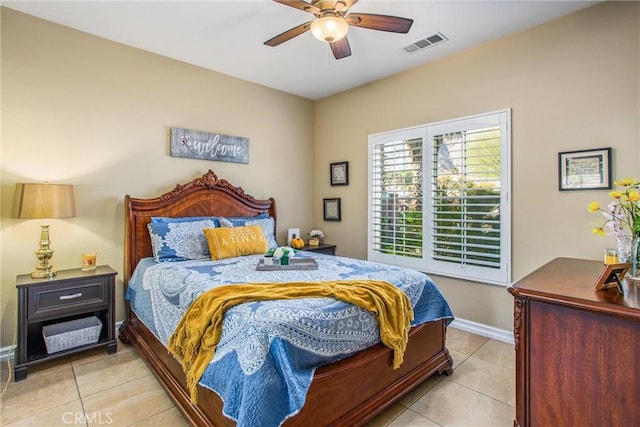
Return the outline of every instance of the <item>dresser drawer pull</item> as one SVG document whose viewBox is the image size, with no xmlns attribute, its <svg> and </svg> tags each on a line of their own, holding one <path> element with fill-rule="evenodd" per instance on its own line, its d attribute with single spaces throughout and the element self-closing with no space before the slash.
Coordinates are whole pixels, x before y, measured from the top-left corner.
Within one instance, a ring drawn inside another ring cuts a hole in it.
<svg viewBox="0 0 640 427">
<path fill-rule="evenodd" d="M 60 300 L 69 300 L 78 298 L 82 297 L 82 293 L 78 293 L 70 295 L 64 295 L 59 297 Z"/>
</svg>

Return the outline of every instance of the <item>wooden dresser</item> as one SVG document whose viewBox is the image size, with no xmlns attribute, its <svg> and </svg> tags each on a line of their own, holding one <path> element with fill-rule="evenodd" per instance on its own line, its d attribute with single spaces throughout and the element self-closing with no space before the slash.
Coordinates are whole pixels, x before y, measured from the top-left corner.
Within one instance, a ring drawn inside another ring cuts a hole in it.
<svg viewBox="0 0 640 427">
<path fill-rule="evenodd" d="M 594 284 L 603 266 L 603 262 L 565 258 L 557 258 L 510 286 L 508 290 L 514 297 L 514 327 L 516 358 L 516 418 L 513 426 L 599 426 L 640 426 L 640 284 L 624 283 L 624 296 L 613 289 L 594 291 Z"/>
</svg>

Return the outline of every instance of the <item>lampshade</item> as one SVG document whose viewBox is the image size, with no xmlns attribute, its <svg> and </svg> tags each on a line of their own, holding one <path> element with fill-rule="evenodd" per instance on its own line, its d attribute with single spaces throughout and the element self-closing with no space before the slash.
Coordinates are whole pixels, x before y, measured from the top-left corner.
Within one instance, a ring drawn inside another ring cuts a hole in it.
<svg viewBox="0 0 640 427">
<path fill-rule="evenodd" d="M 13 208 L 11 218 L 27 219 L 36 218 L 42 219 L 47 218 L 67 218 L 76 216 L 74 191 L 72 185 L 56 184 L 32 184 L 18 183 L 16 187 L 14 198 Z"/>
<path fill-rule="evenodd" d="M 18 183 L 16 187 L 11 218 L 28 219 L 65 218 L 75 217 L 75 199 L 72 185 L 54 184 L 24 184 Z M 49 262 L 54 252 L 50 247 L 49 230 L 49 225 L 42 223 L 39 249 L 35 254 L 40 263 L 30 275 L 34 278 L 50 278 L 56 275 L 56 271 Z"/>
<path fill-rule="evenodd" d="M 336 16 L 326 16 L 317 19 L 311 23 L 311 32 L 318 40 L 329 42 L 335 42 L 345 37 L 349 29 L 349 25 L 344 18 Z"/>
</svg>

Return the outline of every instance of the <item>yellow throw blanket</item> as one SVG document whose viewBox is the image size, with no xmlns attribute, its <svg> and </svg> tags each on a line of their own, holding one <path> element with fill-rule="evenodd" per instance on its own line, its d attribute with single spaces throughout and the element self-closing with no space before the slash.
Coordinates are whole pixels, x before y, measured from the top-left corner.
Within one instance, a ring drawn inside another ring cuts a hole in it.
<svg viewBox="0 0 640 427">
<path fill-rule="evenodd" d="M 288 299 L 314 297 L 332 297 L 365 309 L 375 314 L 378 320 L 382 343 L 394 350 L 393 368 L 397 369 L 401 365 L 408 340 L 408 333 L 413 315 L 413 310 L 406 294 L 395 286 L 383 281 L 365 280 L 345 280 L 328 282 L 304 282 L 237 284 L 219 287 L 210 290 L 198 297 L 187 310 L 169 341 L 168 349 L 182 364 L 192 402 L 197 404 L 197 384 L 214 355 L 215 349 L 221 337 L 223 318 L 226 310 L 235 305 L 251 301 Z"/>
</svg>

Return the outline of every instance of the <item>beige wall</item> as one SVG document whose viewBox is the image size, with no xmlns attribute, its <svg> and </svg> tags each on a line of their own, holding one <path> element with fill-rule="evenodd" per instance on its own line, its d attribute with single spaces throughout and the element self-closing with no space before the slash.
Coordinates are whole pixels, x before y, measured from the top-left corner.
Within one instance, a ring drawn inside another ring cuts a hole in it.
<svg viewBox="0 0 640 427">
<path fill-rule="evenodd" d="M 512 280 L 518 279 L 550 260 L 559 256 L 600 259 L 601 248 L 614 244 L 611 239 L 592 236 L 588 226 L 594 218 L 585 209 L 590 200 L 608 201 L 607 191 L 558 192 L 557 152 L 611 146 L 613 150 L 613 172 L 616 177 L 639 177 L 640 113 L 640 2 L 607 2 L 561 19 L 481 46 L 418 68 L 316 102 L 315 119 L 315 153 L 314 208 L 316 223 L 322 223 L 322 197 L 341 197 L 343 222 L 323 224 L 328 240 L 337 244 L 339 255 L 366 258 L 367 186 L 367 135 L 385 131 L 506 108 L 512 108 L 512 207 Z M 506 330 L 512 329 L 512 300 L 505 287 L 434 277 L 458 317 Z M 350 186 L 332 188 L 328 183 L 328 164 L 337 161 L 349 161 Z"/>
<path fill-rule="evenodd" d="M 513 280 L 518 278 L 558 255 L 598 259 L 601 248 L 612 243 L 592 236 L 587 229 L 591 219 L 584 206 L 593 199 L 606 200 L 606 191 L 557 192 L 557 152 L 603 146 L 612 146 L 615 176 L 638 176 L 640 129 L 639 88 L 640 3 L 606 3 L 521 33 L 315 103 L 263 87 L 101 39 L 2 8 L 2 103 L 0 253 L 2 346 L 11 345 L 15 321 L 15 276 L 34 269 L 40 221 L 9 218 L 15 182 L 49 182 L 75 184 L 79 216 L 66 220 L 51 220 L 55 266 L 61 269 L 78 267 L 80 251 L 91 249 L 99 252 L 99 263 L 110 264 L 122 275 L 123 196 L 151 197 L 210 169 L 259 198 L 273 196 L 278 200 L 279 238 L 282 242 L 288 227 L 319 228 L 326 232 L 326 240 L 338 244 L 338 255 L 366 258 L 367 134 L 505 108 L 513 108 Z M 172 125 L 251 138 L 251 162 L 247 165 L 173 158 L 168 155 L 168 130 Z M 459 317 L 510 331 L 513 304 L 504 287 L 435 277 Z M 349 160 L 350 186 L 329 187 L 329 162 Z M 326 197 L 342 197 L 343 222 L 322 222 L 322 199 Z M 123 318 L 121 286 L 119 282 L 118 319 Z"/>
<path fill-rule="evenodd" d="M 10 219 L 15 182 L 47 182 L 75 184 L 78 216 L 67 220 L 51 220 L 52 247 L 56 251 L 52 263 L 59 269 L 79 267 L 81 251 L 97 250 L 99 264 L 109 264 L 123 274 L 123 199 L 126 193 L 138 197 L 151 197 L 172 189 L 175 185 L 200 176 L 209 169 L 258 198 L 274 197 L 278 204 L 278 237 L 283 242 L 288 227 L 314 228 L 312 206 L 313 174 L 299 172 L 313 169 L 313 102 L 89 35 L 3 8 L 2 13 L 2 42 L 1 243 L 1 299 L 2 347 L 10 345 L 13 337 L 16 299 L 15 276 L 32 271 L 37 261 L 34 255 L 40 235 L 40 221 Z M 250 161 L 248 165 L 169 157 L 169 127 L 182 127 L 250 138 Z M 118 319 L 123 319 L 122 284 L 118 281 Z"/>
</svg>

